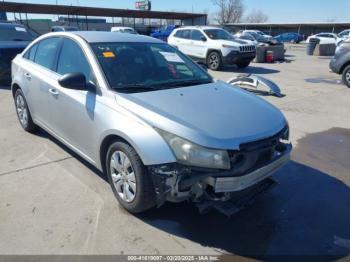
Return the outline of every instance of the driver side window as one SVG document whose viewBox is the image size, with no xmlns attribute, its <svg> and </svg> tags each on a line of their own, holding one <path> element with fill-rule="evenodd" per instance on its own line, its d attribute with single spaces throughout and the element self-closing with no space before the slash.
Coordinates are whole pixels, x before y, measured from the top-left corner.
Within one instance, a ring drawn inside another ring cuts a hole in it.
<svg viewBox="0 0 350 262">
<path fill-rule="evenodd" d="M 57 69 L 57 73 L 62 75 L 70 73 L 82 73 L 85 75 L 87 82 L 93 79 L 92 71 L 86 58 L 80 46 L 72 40 L 65 38 L 62 47 L 58 60 Z"/>
</svg>

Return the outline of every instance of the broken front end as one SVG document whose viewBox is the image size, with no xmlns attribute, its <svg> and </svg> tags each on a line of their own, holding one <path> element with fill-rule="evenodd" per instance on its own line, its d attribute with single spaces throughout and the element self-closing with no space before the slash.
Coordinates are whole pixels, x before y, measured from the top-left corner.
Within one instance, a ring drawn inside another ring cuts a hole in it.
<svg viewBox="0 0 350 262">
<path fill-rule="evenodd" d="M 292 148 L 291 142 L 287 141 L 289 135 L 287 127 L 275 136 L 265 139 L 240 145 L 240 150 L 236 151 L 229 151 L 229 154 L 231 166 L 230 170 L 219 170 L 195 167 L 191 167 L 176 163 L 154 166 L 150 166 L 149 170 L 152 177 L 157 196 L 157 203 L 158 207 L 167 201 L 174 202 L 191 201 L 197 203 L 200 211 L 204 212 L 213 207 L 223 212 L 228 215 L 235 213 L 248 204 L 263 192 L 267 191 L 275 182 L 270 178 L 274 173 L 289 161 Z"/>
</svg>

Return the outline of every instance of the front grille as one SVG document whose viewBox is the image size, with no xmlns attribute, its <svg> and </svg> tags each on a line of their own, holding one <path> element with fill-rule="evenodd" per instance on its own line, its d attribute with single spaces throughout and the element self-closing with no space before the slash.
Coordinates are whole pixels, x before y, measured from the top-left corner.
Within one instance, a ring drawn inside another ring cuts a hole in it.
<svg viewBox="0 0 350 262">
<path fill-rule="evenodd" d="M 251 52 L 255 52 L 256 48 L 255 50 L 255 46 L 251 45 L 243 45 L 245 46 L 240 46 L 240 52 L 245 53 Z"/>
<path fill-rule="evenodd" d="M 238 176 L 246 174 L 266 165 L 273 160 L 276 151 L 280 143 L 280 140 L 286 132 L 289 127 L 285 127 L 285 128 L 273 136 L 268 138 L 252 142 L 241 144 L 239 151 L 229 151 L 231 161 L 231 165 L 233 169 L 234 175 Z"/>
</svg>

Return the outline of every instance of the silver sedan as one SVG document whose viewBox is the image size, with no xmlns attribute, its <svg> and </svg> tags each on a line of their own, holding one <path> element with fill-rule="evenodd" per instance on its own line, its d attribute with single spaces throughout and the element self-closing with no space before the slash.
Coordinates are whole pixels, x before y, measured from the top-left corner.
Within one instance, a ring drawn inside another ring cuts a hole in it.
<svg viewBox="0 0 350 262">
<path fill-rule="evenodd" d="M 37 39 L 12 61 L 12 90 L 18 117 L 21 125 L 27 132 L 34 132 L 40 127 L 55 137 L 107 175 L 113 191 L 120 204 L 132 213 L 142 212 L 167 201 L 177 202 L 189 200 L 199 203 L 221 203 L 230 200 L 236 193 L 248 190 L 264 182 L 278 169 L 288 161 L 291 148 L 287 121 L 278 109 L 256 96 L 213 79 L 206 71 L 180 52 L 163 42 L 146 36 L 105 32 L 63 32 L 44 35 Z"/>
</svg>

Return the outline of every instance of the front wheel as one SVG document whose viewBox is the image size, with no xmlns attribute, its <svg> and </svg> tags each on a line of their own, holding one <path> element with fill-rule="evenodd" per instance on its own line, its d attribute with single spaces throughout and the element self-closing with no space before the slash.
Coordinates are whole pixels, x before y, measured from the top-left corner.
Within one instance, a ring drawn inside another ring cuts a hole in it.
<svg viewBox="0 0 350 262">
<path fill-rule="evenodd" d="M 236 64 L 237 66 L 237 67 L 241 68 L 245 68 L 249 66 L 250 62 L 248 61 L 243 61 L 245 62 L 240 62 Z"/>
<path fill-rule="evenodd" d="M 220 54 L 216 51 L 210 52 L 207 58 L 207 64 L 208 68 L 214 71 L 217 71 L 221 69 L 223 65 L 222 60 Z"/>
<path fill-rule="evenodd" d="M 343 72 L 342 79 L 343 77 L 343 82 L 346 86 L 350 88 L 350 65 L 346 67 Z"/>
<path fill-rule="evenodd" d="M 107 153 L 106 162 L 106 170 L 110 185 L 115 196 L 121 205 L 127 210 L 132 213 L 140 213 L 152 208 L 156 203 L 156 199 L 154 187 L 146 168 L 143 164 L 140 158 L 134 149 L 126 143 L 120 142 L 115 142 L 110 147 Z"/>
</svg>

